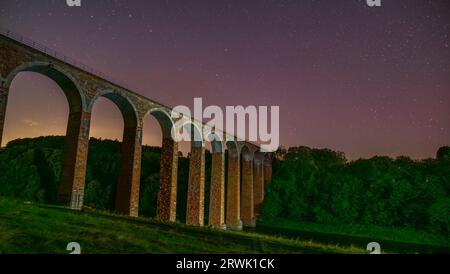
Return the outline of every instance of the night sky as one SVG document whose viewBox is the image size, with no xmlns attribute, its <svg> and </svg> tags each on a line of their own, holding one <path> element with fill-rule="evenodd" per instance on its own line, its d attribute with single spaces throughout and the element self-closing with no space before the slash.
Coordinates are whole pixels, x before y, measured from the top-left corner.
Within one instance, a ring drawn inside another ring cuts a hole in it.
<svg viewBox="0 0 450 274">
<path fill-rule="evenodd" d="M 450 0 L 382 0 L 383 7 L 369 8 L 364 1 L 350 0 L 243 1 L 207 0 L 188 1 L 106 0 L 84 1 L 81 8 L 68 8 L 64 0 L 0 0 L 0 27 L 6 28 L 49 46 L 116 79 L 137 92 L 167 105 L 193 105 L 193 97 L 203 97 L 204 104 L 224 105 L 280 105 L 281 142 L 285 147 L 303 145 L 344 151 L 349 159 L 379 155 L 397 156 L 404 155 L 414 158 L 433 157 L 440 146 L 450 144 Z M 63 94 L 50 79 L 30 73 L 22 73 L 14 80 L 7 110 L 4 142 L 20 137 L 64 134 L 67 121 L 68 105 Z M 100 99 L 93 110 L 91 136 L 121 140 L 123 122 L 118 109 L 106 99 Z M 144 144 L 160 145 L 161 133 L 155 120 L 149 118 L 144 127 Z"/>
</svg>

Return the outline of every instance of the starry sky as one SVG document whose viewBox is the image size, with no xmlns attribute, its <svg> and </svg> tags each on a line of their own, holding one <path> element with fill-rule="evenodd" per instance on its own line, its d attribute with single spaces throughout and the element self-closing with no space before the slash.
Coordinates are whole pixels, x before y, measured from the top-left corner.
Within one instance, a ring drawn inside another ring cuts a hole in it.
<svg viewBox="0 0 450 274">
<path fill-rule="evenodd" d="M 433 157 L 440 146 L 450 144 L 450 2 L 446 0 L 382 0 L 383 7 L 369 8 L 364 0 L 279 0 L 275 1 L 257 0 L 165 0 L 109 0 L 83 1 L 80 8 L 69 8 L 64 0 L 1 0 L 0 5 L 0 26 L 46 45 L 106 74 L 111 78 L 148 97 L 168 105 L 193 105 L 193 97 L 202 97 L 205 105 L 280 105 L 280 139 L 285 147 L 302 145 L 344 151 L 349 159 L 365 158 L 380 155 L 396 156 L 405 155 L 416 159 Z M 68 104 L 61 90 L 49 79 L 33 73 L 21 73 L 14 79 L 9 98 L 3 144 L 14 138 L 64 134 L 67 121 Z M 93 110 L 91 136 L 121 140 L 123 122 L 119 110 L 107 99 L 99 99 Z M 156 121 L 150 117 L 144 126 L 144 144 L 160 145 L 161 133 Z"/>
</svg>

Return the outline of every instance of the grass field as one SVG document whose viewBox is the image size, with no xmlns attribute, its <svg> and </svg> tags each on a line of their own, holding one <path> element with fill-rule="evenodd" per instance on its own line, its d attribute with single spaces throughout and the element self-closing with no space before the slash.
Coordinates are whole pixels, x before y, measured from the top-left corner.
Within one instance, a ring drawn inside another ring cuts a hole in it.
<svg viewBox="0 0 450 274">
<path fill-rule="evenodd" d="M 450 238 L 443 235 L 435 234 L 409 229 L 393 228 L 376 226 L 354 225 L 328 225 L 300 222 L 295 222 L 283 219 L 258 222 L 257 229 L 252 231 L 268 235 L 281 236 L 305 241 L 311 239 L 321 242 L 325 242 L 329 244 L 338 244 L 341 246 L 352 245 L 357 247 L 364 248 L 370 242 L 379 242 L 385 252 L 400 253 L 450 253 Z"/>
<path fill-rule="evenodd" d="M 300 241 L 271 236 L 266 236 L 253 233 L 216 230 L 208 228 L 192 227 L 177 223 L 163 223 L 147 218 L 135 218 L 113 215 L 109 213 L 90 210 L 78 212 L 56 207 L 42 205 L 40 206 L 7 198 L 0 197 L 0 253 L 26 254 L 45 253 L 69 253 L 66 249 L 68 242 L 79 242 L 83 253 L 119 254 L 124 253 L 140 254 L 145 253 L 273 253 L 281 254 L 288 253 L 366 253 L 364 249 L 321 244 L 310 241 Z"/>
</svg>

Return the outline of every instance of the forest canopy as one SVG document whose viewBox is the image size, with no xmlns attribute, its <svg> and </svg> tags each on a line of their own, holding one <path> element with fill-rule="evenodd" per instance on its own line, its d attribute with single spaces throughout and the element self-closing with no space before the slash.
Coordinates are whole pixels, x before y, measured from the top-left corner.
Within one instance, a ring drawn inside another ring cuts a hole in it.
<svg viewBox="0 0 450 274">
<path fill-rule="evenodd" d="M 370 159 L 362 159 L 354 161 L 348 161 L 343 153 L 325 149 L 313 149 L 306 147 L 294 147 L 287 150 L 281 150 L 274 164 L 273 182 L 266 186 L 266 194 L 262 214 L 264 218 L 269 219 L 283 218 L 296 221 L 302 221 L 326 224 L 353 224 L 376 225 L 391 227 L 405 227 L 448 234 L 450 218 L 450 147 L 444 147 L 438 150 L 436 159 L 414 160 L 407 157 L 398 157 L 394 159 L 387 157 L 374 157 Z"/>
<path fill-rule="evenodd" d="M 352 161 L 347 160 L 344 153 L 325 149 L 314 149 L 306 147 L 293 147 L 287 150 L 278 150 L 273 165 L 273 179 L 265 188 L 265 196 L 261 218 L 265 220 L 275 220 L 279 218 L 302 222 L 312 222 L 322 224 L 352 224 L 375 225 L 390 227 L 404 227 L 444 234 L 449 234 L 450 208 L 450 147 L 442 147 L 437 153 L 435 159 L 413 160 L 407 157 L 399 157 L 395 159 L 387 157 L 377 157 Z M 32 139 L 21 139 L 13 141 L 0 150 L 0 195 L 38 202 L 52 204 L 57 202 L 57 193 L 64 143 L 64 137 L 40 137 Z M 99 209 L 114 210 L 115 188 L 119 172 L 121 144 L 117 141 L 103 140 L 91 138 L 89 148 L 88 165 L 86 177 L 85 205 Z M 139 213 L 144 216 L 155 216 L 157 191 L 159 182 L 160 148 L 144 146 L 142 156 L 140 200 Z M 189 158 L 179 156 L 177 207 L 177 219 L 183 222 L 185 215 Z M 205 222 L 208 216 L 211 157 L 208 152 L 206 156 L 205 209 Z"/>
</svg>

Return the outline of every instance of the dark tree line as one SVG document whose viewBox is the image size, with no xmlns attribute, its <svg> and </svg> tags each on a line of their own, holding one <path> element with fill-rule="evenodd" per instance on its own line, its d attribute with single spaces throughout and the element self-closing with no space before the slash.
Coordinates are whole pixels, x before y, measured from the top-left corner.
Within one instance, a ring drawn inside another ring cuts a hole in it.
<svg viewBox="0 0 450 274">
<path fill-rule="evenodd" d="M 283 218 L 296 221 L 302 221 L 329 224 L 357 224 L 376 225 L 392 227 L 406 227 L 448 234 L 450 226 L 450 146 L 439 149 L 436 159 L 430 159 L 415 161 L 405 157 L 400 157 L 393 159 L 386 157 L 377 157 L 349 162 L 342 153 L 324 149 L 313 149 L 305 147 L 294 147 L 286 151 L 281 150 L 274 164 L 274 173 L 273 180 L 266 188 L 266 194 L 263 210 L 263 217 L 268 219 Z"/>
<path fill-rule="evenodd" d="M 63 154 L 64 142 L 64 137 L 40 137 L 32 139 L 21 139 L 10 142 L 6 147 L 0 150 L 0 195 L 35 201 L 41 203 L 56 204 L 59 179 Z M 85 196 L 85 205 L 98 209 L 113 210 L 115 198 L 115 190 L 119 173 L 121 150 L 121 143 L 116 141 L 94 139 L 90 139 L 87 168 Z M 161 148 L 144 146 L 142 154 L 142 162 L 140 192 L 140 215 L 152 217 L 156 215 L 157 194 L 159 179 L 160 156 Z M 181 221 L 185 221 L 185 214 L 187 198 L 187 189 L 189 166 L 189 158 L 179 156 L 178 190 L 177 197 L 177 218 Z M 208 216 L 209 181 L 211 177 L 206 176 L 205 193 L 205 217 Z M 206 174 L 210 173 L 211 160 L 210 153 L 206 152 Z"/>
<path fill-rule="evenodd" d="M 274 162 L 274 172 L 273 181 L 266 186 L 266 194 L 261 217 L 267 219 L 283 218 L 296 221 L 303 221 L 327 224 L 356 224 L 377 225 L 393 227 L 406 227 L 448 234 L 450 218 L 450 147 L 444 147 L 438 150 L 436 158 L 417 161 L 404 157 L 393 159 L 386 157 L 377 157 L 349 162 L 342 153 L 324 149 L 312 149 L 305 147 L 295 147 L 288 150 L 280 150 Z M 0 195 L 53 204 L 57 203 L 57 192 L 63 154 L 64 137 L 39 137 L 41 138 L 15 140 L 0 150 Z M 121 144 L 116 141 L 91 139 L 90 143 L 86 178 L 85 205 L 99 209 L 112 210 L 114 206 L 115 193 L 120 163 Z M 159 180 L 160 148 L 143 146 L 140 198 L 140 214 L 146 216 L 155 216 L 158 184 Z M 189 162 L 188 157 L 180 157 L 178 175 L 177 218 L 182 222 L 185 218 Z M 206 158 L 205 211 L 205 221 L 208 213 L 211 158 L 208 152 Z"/>
</svg>

